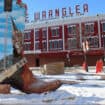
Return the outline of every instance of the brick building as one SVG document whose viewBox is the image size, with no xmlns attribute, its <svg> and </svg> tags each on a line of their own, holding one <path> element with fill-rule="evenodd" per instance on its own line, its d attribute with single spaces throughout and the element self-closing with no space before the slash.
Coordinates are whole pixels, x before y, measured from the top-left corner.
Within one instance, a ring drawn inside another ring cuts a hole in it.
<svg viewBox="0 0 105 105">
<path fill-rule="evenodd" d="M 105 15 L 98 15 L 96 16 L 91 16 L 69 17 L 61 18 L 45 20 L 38 21 L 34 21 L 29 23 L 26 23 L 24 33 L 24 52 L 29 62 L 29 66 L 31 67 L 40 66 L 47 63 L 58 61 L 64 61 L 66 66 L 82 65 L 84 61 L 84 55 L 83 46 L 83 42 L 88 41 L 89 46 L 89 50 L 85 52 L 87 59 L 88 65 L 94 65 L 96 64 L 96 60 L 100 58 L 100 57 L 104 58 L 104 53 L 105 45 L 104 47 L 105 39 L 104 41 L 105 29 Z"/>
</svg>

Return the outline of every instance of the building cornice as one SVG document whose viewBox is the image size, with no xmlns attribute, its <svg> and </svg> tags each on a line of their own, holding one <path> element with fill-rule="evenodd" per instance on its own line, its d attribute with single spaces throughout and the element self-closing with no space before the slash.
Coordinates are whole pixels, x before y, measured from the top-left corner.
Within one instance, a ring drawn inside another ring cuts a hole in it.
<svg viewBox="0 0 105 105">
<path fill-rule="evenodd" d="M 56 19 L 42 20 L 38 21 L 40 20 L 36 21 L 35 21 L 28 23 L 25 24 L 25 30 L 36 28 L 39 28 L 53 26 L 58 26 L 64 24 L 74 24 L 84 22 L 89 22 L 87 21 L 91 22 L 97 20 L 105 20 L 105 14 L 101 15 L 93 16 L 87 16 L 73 17 L 58 18 Z"/>
</svg>

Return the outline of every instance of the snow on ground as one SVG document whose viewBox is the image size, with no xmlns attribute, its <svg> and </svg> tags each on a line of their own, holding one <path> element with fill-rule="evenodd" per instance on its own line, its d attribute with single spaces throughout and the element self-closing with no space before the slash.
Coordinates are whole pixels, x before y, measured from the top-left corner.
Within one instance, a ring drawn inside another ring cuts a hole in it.
<svg viewBox="0 0 105 105">
<path fill-rule="evenodd" d="M 78 81 L 81 83 L 71 85 L 65 84 L 60 87 L 60 88 L 55 91 L 47 93 L 37 94 L 26 94 L 19 91 L 15 89 L 11 88 L 11 94 L 5 94 L 7 95 L 0 94 L 0 105 L 2 104 L 3 105 L 101 105 L 105 104 L 105 81 L 103 80 L 99 80 L 98 77 L 99 79 L 98 75 L 92 79 L 92 75 L 90 76 L 88 72 L 88 76 L 85 72 L 84 75 L 85 76 L 89 79 L 84 81 L 78 80 L 77 79 L 78 73 L 67 73 L 63 75 L 56 75 L 56 76 L 37 74 L 35 75 L 39 78 L 44 79 L 48 81 L 55 79 L 72 80 Z M 104 76 L 104 73 L 103 74 Z"/>
</svg>

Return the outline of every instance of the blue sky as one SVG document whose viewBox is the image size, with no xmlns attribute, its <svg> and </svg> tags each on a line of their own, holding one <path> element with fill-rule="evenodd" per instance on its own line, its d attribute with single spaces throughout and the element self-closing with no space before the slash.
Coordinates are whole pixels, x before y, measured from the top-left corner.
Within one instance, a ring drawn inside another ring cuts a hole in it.
<svg viewBox="0 0 105 105">
<path fill-rule="evenodd" d="M 16 4 L 16 0 L 13 0 L 13 1 L 12 5 L 13 3 L 12 12 L 10 12 L 6 14 L 4 11 L 4 0 L 0 0 L 0 59 L 4 57 L 4 53 L 5 49 L 4 50 L 5 46 L 4 48 L 5 38 L 5 34 L 6 36 L 7 43 L 6 48 L 7 48 L 6 51 L 6 55 L 12 54 L 12 28 L 11 23 L 10 16 L 12 16 L 19 30 L 24 31 L 24 27 L 25 21 L 24 23 L 25 19 L 24 16 L 25 16 L 24 12 L 24 8 L 22 8 L 18 5 Z"/>
<path fill-rule="evenodd" d="M 48 11 L 50 9 L 54 10 L 54 9 L 58 8 L 60 9 L 64 7 L 68 8 L 69 6 L 73 8 L 74 10 L 75 6 L 75 5 L 79 4 L 81 6 L 85 3 L 87 3 L 89 8 L 89 11 L 87 15 L 90 15 L 88 16 L 92 15 L 101 14 L 105 14 L 105 0 L 22 0 L 23 2 L 27 4 L 28 8 L 29 18 L 30 20 L 34 20 L 34 12 L 36 12 L 44 10 Z"/>
</svg>

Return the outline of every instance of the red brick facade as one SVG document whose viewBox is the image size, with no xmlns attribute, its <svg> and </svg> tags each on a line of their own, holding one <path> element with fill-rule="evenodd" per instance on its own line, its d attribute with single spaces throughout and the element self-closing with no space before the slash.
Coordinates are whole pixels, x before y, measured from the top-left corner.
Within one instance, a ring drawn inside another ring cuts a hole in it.
<svg viewBox="0 0 105 105">
<path fill-rule="evenodd" d="M 104 47 L 103 49 L 104 43 L 105 43 L 103 39 L 104 39 L 105 29 L 105 17 L 103 14 L 102 16 L 84 17 L 77 18 L 73 19 L 69 18 L 71 19 L 53 20 L 49 20 L 46 22 L 39 22 L 33 23 L 36 25 L 31 26 L 32 23 L 28 24 L 25 30 L 24 39 L 24 52 L 29 62 L 29 66 L 32 67 L 36 66 L 40 66 L 47 63 L 58 61 L 64 61 L 66 66 L 82 65 L 82 64 L 84 61 L 84 55 L 82 43 L 87 40 L 89 44 L 89 51 L 86 52 L 87 59 L 88 65 L 94 65 L 96 64 L 96 60 L 100 58 L 101 56 L 103 59 L 104 55 Z"/>
</svg>

